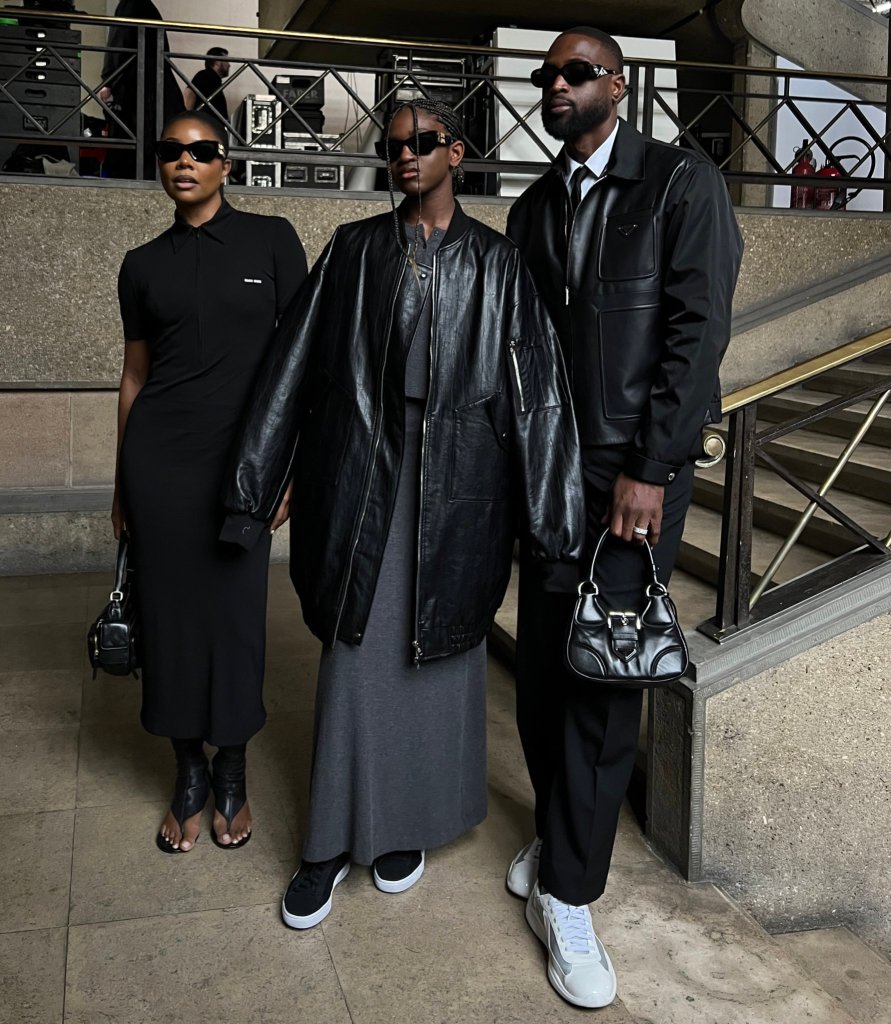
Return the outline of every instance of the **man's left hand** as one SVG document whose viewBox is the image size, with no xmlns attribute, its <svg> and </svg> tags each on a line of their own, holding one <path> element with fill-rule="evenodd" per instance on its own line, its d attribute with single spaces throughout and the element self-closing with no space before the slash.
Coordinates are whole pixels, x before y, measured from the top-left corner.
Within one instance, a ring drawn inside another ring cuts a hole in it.
<svg viewBox="0 0 891 1024">
<path fill-rule="evenodd" d="M 603 518 L 602 522 L 609 525 L 611 534 L 628 542 L 633 541 L 641 543 L 647 538 L 652 546 L 657 543 L 660 535 L 664 494 L 664 486 L 644 483 L 620 473 L 613 485 L 610 509 Z M 634 533 L 635 527 L 647 533 Z"/>
</svg>

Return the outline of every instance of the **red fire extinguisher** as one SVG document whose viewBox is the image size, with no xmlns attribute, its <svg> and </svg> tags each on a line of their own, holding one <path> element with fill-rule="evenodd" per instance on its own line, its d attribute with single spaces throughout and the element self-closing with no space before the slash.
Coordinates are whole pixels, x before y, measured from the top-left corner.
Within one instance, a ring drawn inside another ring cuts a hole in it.
<svg viewBox="0 0 891 1024">
<path fill-rule="evenodd" d="M 818 210 L 845 210 L 847 203 L 847 190 L 836 185 L 829 184 L 832 180 L 842 177 L 839 168 L 827 162 L 815 175 L 828 184 L 819 186 L 814 189 L 814 208 Z"/>
<path fill-rule="evenodd" d="M 816 166 L 812 156 L 812 152 L 805 138 L 800 148 L 796 148 L 795 155 L 799 158 L 791 171 L 791 175 L 802 176 L 814 176 L 816 172 Z M 809 209 L 814 207 L 815 190 L 813 186 L 796 185 L 791 188 L 791 194 L 790 209 Z"/>
</svg>

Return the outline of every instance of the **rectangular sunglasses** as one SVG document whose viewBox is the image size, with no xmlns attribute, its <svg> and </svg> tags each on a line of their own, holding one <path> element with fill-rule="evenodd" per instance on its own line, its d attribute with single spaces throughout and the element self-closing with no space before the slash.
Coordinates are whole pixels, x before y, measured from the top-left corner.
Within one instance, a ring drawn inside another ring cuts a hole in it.
<svg viewBox="0 0 891 1024">
<path fill-rule="evenodd" d="M 531 72 L 530 79 L 531 83 L 537 88 L 542 89 L 550 88 L 558 76 L 563 78 L 567 84 L 574 87 L 580 85 L 586 81 L 618 73 L 611 69 L 585 61 L 578 60 L 569 62 L 559 68 L 554 65 L 546 63 Z"/>
<path fill-rule="evenodd" d="M 225 159 L 226 155 L 226 150 L 223 144 L 217 140 L 199 140 L 188 143 L 184 143 L 174 140 L 158 140 L 155 144 L 155 152 L 160 162 L 165 163 L 177 161 L 185 150 L 198 163 L 208 163 L 219 157 Z"/>
<path fill-rule="evenodd" d="M 443 132 L 434 130 L 424 130 L 405 139 L 383 139 L 375 142 L 375 150 L 379 158 L 392 163 L 398 159 L 403 149 L 406 145 L 413 154 L 420 156 L 430 155 L 437 146 L 446 146 L 458 140 Z"/>
</svg>

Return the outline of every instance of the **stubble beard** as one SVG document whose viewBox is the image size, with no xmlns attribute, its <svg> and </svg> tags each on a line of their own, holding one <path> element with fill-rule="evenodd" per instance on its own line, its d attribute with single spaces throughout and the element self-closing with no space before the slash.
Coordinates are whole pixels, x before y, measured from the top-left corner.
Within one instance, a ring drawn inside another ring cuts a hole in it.
<svg viewBox="0 0 891 1024">
<path fill-rule="evenodd" d="M 609 100 L 600 101 L 594 100 L 585 107 L 574 107 L 567 113 L 556 115 L 550 115 L 546 109 L 542 113 L 542 122 L 547 133 L 559 141 L 571 141 L 603 124 L 610 116 L 612 109 L 612 104 Z"/>
</svg>

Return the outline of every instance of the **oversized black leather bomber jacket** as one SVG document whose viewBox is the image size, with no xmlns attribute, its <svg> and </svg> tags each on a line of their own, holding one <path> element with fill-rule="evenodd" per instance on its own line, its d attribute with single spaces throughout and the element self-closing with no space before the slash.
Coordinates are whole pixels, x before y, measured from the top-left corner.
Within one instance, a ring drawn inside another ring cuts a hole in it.
<svg viewBox="0 0 891 1024">
<path fill-rule="evenodd" d="M 509 580 L 514 539 L 519 526 L 541 562 L 576 562 L 580 557 L 585 526 L 577 434 L 557 337 L 516 248 L 508 239 L 465 215 L 459 206 L 434 260 L 431 377 L 423 424 L 412 653 L 417 663 L 474 647 L 488 632 Z M 324 642 L 362 642 L 392 514 L 403 451 L 405 346 L 408 325 L 400 323 L 400 289 L 412 285 L 412 269 L 397 244 L 391 214 L 339 227 L 283 320 L 259 380 L 241 439 L 225 503 L 229 513 L 221 537 L 249 547 L 272 517 L 291 477 L 291 573 L 308 626 Z"/>
<path fill-rule="evenodd" d="M 722 177 L 716 166 L 693 151 L 654 141 L 621 120 L 604 179 L 588 191 L 571 220 L 562 157 L 512 205 L 506 231 L 520 248 L 559 335 L 569 376 L 582 445 L 628 445 L 625 473 L 653 484 L 668 484 L 699 446 L 702 425 L 720 419 L 719 365 L 729 341 L 732 298 L 742 255 L 742 240 Z"/>
</svg>

